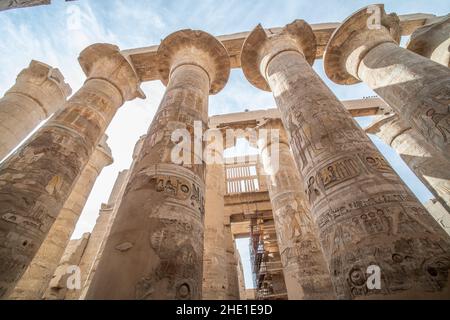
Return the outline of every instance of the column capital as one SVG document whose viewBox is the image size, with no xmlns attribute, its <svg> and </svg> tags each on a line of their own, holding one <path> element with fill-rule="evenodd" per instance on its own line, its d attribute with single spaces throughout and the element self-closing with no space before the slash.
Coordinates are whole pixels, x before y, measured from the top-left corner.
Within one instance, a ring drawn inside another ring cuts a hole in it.
<svg viewBox="0 0 450 320">
<path fill-rule="evenodd" d="M 103 43 L 96 43 L 85 48 L 80 54 L 78 59 L 83 71 L 88 78 L 87 81 L 91 79 L 101 79 L 107 81 L 116 87 L 122 95 L 123 102 L 131 100 L 138 97 L 141 98 L 145 98 L 145 95 L 140 88 L 140 84 L 141 82 L 132 65 L 121 53 L 119 47 L 111 44 Z"/>
<path fill-rule="evenodd" d="M 164 39 L 159 46 L 157 54 L 158 58 L 160 78 L 163 84 L 167 86 L 172 72 L 178 67 L 182 65 L 195 65 L 203 69 L 208 75 L 210 83 L 210 94 L 215 94 L 222 90 L 226 84 L 228 80 L 230 72 L 230 61 L 228 53 L 226 49 L 218 39 L 208 33 L 198 30 L 184 29 L 171 34 Z"/>
<path fill-rule="evenodd" d="M 107 143 L 108 136 L 105 134 L 97 146 L 92 156 L 88 163 L 93 167 L 100 173 L 103 168 L 112 164 L 113 163 L 113 159 L 111 150 L 108 144 Z"/>
<path fill-rule="evenodd" d="M 386 14 L 383 4 L 377 4 L 365 7 L 359 10 L 346 19 L 332 34 L 327 45 L 323 56 L 325 73 L 334 82 L 340 84 L 354 84 L 360 82 L 358 75 L 358 67 L 363 57 L 373 48 L 383 43 L 390 42 L 399 43 L 401 34 L 399 17 L 394 13 Z"/>
<path fill-rule="evenodd" d="M 423 26 L 415 30 L 412 34 L 407 45 L 407 49 L 420 55 L 442 64 L 446 66 L 450 67 L 450 14 L 449 14 L 429 24 Z"/>
<path fill-rule="evenodd" d="M 70 85 L 65 82 L 62 74 L 59 69 L 51 67 L 51 66 L 39 61 L 32 60 L 27 68 L 23 69 L 18 75 L 16 79 L 16 84 L 5 94 L 21 94 L 34 98 L 44 110 L 47 116 L 56 111 L 65 101 L 72 92 Z"/>
<path fill-rule="evenodd" d="M 271 91 L 271 90 L 265 78 L 265 71 L 266 67 L 272 58 L 283 51 L 296 51 L 303 55 L 308 62 L 312 65 L 315 59 L 317 46 L 316 45 L 316 38 L 310 25 L 303 20 L 298 19 L 284 27 L 280 33 L 269 35 L 259 23 L 247 37 L 242 47 L 241 54 L 241 66 L 244 74 L 249 82 L 256 87 L 262 90 Z"/>
<path fill-rule="evenodd" d="M 385 115 L 377 117 L 366 129 L 365 127 L 365 132 L 371 134 L 375 134 L 388 144 L 391 145 L 395 138 L 412 128 L 399 119 L 398 115 L 394 114 L 392 115 Z"/>
</svg>

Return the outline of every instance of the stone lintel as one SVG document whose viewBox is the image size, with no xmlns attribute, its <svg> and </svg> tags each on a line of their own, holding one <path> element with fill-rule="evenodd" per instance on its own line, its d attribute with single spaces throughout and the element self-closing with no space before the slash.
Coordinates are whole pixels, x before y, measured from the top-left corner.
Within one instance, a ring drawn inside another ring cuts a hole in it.
<svg viewBox="0 0 450 320">
<path fill-rule="evenodd" d="M 209 119 L 209 127 L 228 129 L 242 129 L 256 127 L 261 120 L 265 118 L 279 118 L 282 116 L 277 108 L 270 108 L 272 109 L 250 111 L 242 112 L 211 116 Z M 384 101 L 376 97 L 363 99 L 347 100 L 341 101 L 354 118 L 355 117 L 391 114 L 391 110 Z"/>
<path fill-rule="evenodd" d="M 127 57 L 133 65 L 141 81 L 148 81 L 159 80 L 158 63 L 156 56 L 158 45 L 155 45 L 146 47 L 126 50 L 122 51 L 123 55 Z M 229 55 L 231 68 L 241 68 L 240 59 L 242 46 L 246 38 L 251 32 L 241 32 L 232 34 L 217 36 L 217 39 L 222 42 L 224 46 L 227 50 Z M 316 59 L 322 58 L 324 51 L 330 37 L 336 28 L 341 25 L 337 21 L 330 23 L 326 23 L 310 24 L 313 30 L 316 38 L 317 46 Z M 404 36 L 410 35 L 414 30 L 435 19 L 439 18 L 432 14 L 416 13 L 413 14 L 399 15 L 400 20 L 401 34 Z M 281 32 L 283 28 L 275 27 L 266 29 L 267 34 L 273 34 Z"/>
</svg>

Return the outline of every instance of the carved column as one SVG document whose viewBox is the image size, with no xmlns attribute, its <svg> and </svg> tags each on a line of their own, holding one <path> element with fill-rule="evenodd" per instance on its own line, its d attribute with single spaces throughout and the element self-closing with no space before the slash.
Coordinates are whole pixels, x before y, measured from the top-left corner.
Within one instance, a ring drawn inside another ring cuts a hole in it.
<svg viewBox="0 0 450 320">
<path fill-rule="evenodd" d="M 63 106 L 66 99 L 71 93 L 71 89 L 69 85 L 64 82 L 64 78 L 59 70 L 41 62 L 32 60 L 28 68 L 21 71 L 17 78 L 14 86 L 8 90 L 0 101 L 0 161 L 9 154 L 21 141 L 27 137 L 37 125 Z"/>
<path fill-rule="evenodd" d="M 141 153 L 132 172 L 124 195 L 91 286 L 86 296 L 87 299 L 201 299 L 203 244 L 204 194 L 204 166 L 201 155 L 197 151 L 202 134 L 193 121 L 198 121 L 205 129 L 208 121 L 208 95 L 218 93 L 227 81 L 230 67 L 228 54 L 222 44 L 212 36 L 202 31 L 182 30 L 172 34 L 163 40 L 158 49 L 159 69 L 163 83 L 167 85 L 167 89 L 145 139 Z M 175 144 L 182 140 L 187 147 L 192 145 L 191 134 L 196 131 L 194 150 L 184 150 L 188 159 L 180 164 L 174 163 L 173 156 Z M 177 135 L 174 142 L 171 138 L 177 128 L 176 134 L 188 134 L 182 138 Z"/>
<path fill-rule="evenodd" d="M 412 34 L 407 45 L 407 49 L 420 55 L 428 58 L 445 66 L 450 67 L 450 13 L 448 15 L 438 20 L 423 26 L 415 30 Z"/>
<path fill-rule="evenodd" d="M 224 221 L 225 223 L 224 210 L 225 178 L 222 149 L 211 147 L 207 149 L 214 154 L 216 161 L 211 163 L 207 163 L 206 168 L 205 213 L 204 228 L 203 280 L 202 291 L 202 299 L 207 300 L 226 300 L 228 287 L 227 276 L 227 256 L 225 239 L 224 234 Z M 222 133 L 218 132 L 221 137 Z"/>
<path fill-rule="evenodd" d="M 374 5 L 360 10 L 344 21 L 331 37 L 325 51 L 324 64 L 326 74 L 333 81 L 340 84 L 352 84 L 362 81 L 374 90 L 399 116 L 403 120 L 416 130 L 435 148 L 445 157 L 450 157 L 450 112 L 449 108 L 450 94 L 450 69 L 440 64 L 398 46 L 400 35 L 399 18 L 394 14 L 386 15 L 383 5 Z"/>
<path fill-rule="evenodd" d="M 422 182 L 425 184 L 435 197 L 450 214 L 450 159 L 443 157 L 426 143 L 425 139 L 395 114 L 390 116 L 383 116 L 372 123 L 365 131 L 369 133 L 375 134 L 394 149 Z"/>
<path fill-rule="evenodd" d="M 0 297 L 7 296 L 26 269 L 42 243 L 69 195 L 79 175 L 89 160 L 116 111 L 125 101 L 133 99 L 140 94 L 139 80 L 132 67 L 122 55 L 117 47 L 109 44 L 95 44 L 82 51 L 79 60 L 88 78 L 82 88 L 70 98 L 61 111 L 55 115 L 29 139 L 27 143 L 0 165 Z"/>
<path fill-rule="evenodd" d="M 224 242 L 226 249 L 226 257 L 225 259 L 227 284 L 226 289 L 226 300 L 239 300 L 239 284 L 237 264 L 236 255 L 236 248 L 232 233 L 230 224 L 226 224 L 224 227 Z"/>
<path fill-rule="evenodd" d="M 65 250 L 94 184 L 98 176 L 104 167 L 109 165 L 113 162 L 111 151 L 107 145 L 105 137 L 97 147 L 78 179 L 73 189 L 51 228 L 48 234 L 28 268 L 18 283 L 9 299 L 15 299 L 36 300 L 41 299 L 58 265 Z"/>
<path fill-rule="evenodd" d="M 313 217 L 319 229 L 319 236 L 338 299 L 366 298 L 441 297 L 447 294 L 447 277 L 450 264 L 449 238 L 404 184 L 341 103 L 310 66 L 314 60 L 316 48 L 315 36 L 309 25 L 300 19 L 284 28 L 280 34 L 268 36 L 261 26 L 256 27 L 244 42 L 241 60 L 244 73 L 251 83 L 262 89 L 272 90 L 285 128 L 289 136 L 293 154 L 302 178 Z M 367 268 L 374 264 L 381 268 L 381 290 L 369 290 L 366 284 Z"/>
<path fill-rule="evenodd" d="M 318 237 L 318 233 L 306 203 L 305 191 L 301 188 L 304 184 L 301 180 L 293 158 L 290 149 L 283 125 L 279 119 L 268 119 L 260 128 L 258 144 L 266 177 L 280 252 L 287 292 L 289 300 L 334 299 L 335 296 L 327 264 L 324 257 Z"/>
<path fill-rule="evenodd" d="M 105 244 L 109 236 L 112 225 L 113 224 L 129 179 L 130 173 L 133 169 L 142 148 L 143 143 L 146 136 L 144 134 L 137 142 L 133 151 L 133 161 L 129 169 L 121 172 L 118 177 L 111 193 L 107 204 L 102 205 L 100 212 L 93 230 L 88 244 L 79 265 L 81 272 L 81 282 L 82 286 L 81 290 L 72 290 L 67 293 L 65 297 L 66 300 L 84 299 L 93 277 L 95 273 L 103 252 Z"/>
</svg>

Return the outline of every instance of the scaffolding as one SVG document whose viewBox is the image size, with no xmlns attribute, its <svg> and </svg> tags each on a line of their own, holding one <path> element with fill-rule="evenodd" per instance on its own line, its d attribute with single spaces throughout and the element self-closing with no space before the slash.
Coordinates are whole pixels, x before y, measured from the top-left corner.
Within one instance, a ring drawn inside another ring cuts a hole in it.
<svg viewBox="0 0 450 320">
<path fill-rule="evenodd" d="M 280 256 L 277 244 L 275 231 L 273 223 L 273 219 L 265 217 L 257 213 L 251 220 L 250 227 L 250 253 L 252 265 L 253 277 L 255 292 L 255 296 L 257 300 L 262 300 L 287 299 L 287 296 Z"/>
</svg>

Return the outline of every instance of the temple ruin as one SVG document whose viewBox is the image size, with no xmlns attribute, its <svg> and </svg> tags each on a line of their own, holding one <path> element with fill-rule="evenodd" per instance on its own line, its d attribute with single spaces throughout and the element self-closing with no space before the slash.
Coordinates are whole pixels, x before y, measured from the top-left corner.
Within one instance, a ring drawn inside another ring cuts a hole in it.
<svg viewBox="0 0 450 320">
<path fill-rule="evenodd" d="M 372 5 L 354 13 L 341 23 L 310 24 L 300 19 L 278 28 L 265 29 L 261 24 L 247 32 L 216 37 L 201 30 L 179 30 L 166 37 L 159 45 L 123 50 L 112 44 L 96 43 L 81 51 L 79 61 L 87 81 L 74 94 L 59 70 L 35 60 L 18 75 L 15 85 L 0 99 L 0 160 L 8 155 L 44 118 L 49 120 L 17 150 L 0 163 L 0 298 L 20 300 L 137 299 L 283 300 L 330 299 L 450 299 L 450 17 L 419 13 L 403 15 L 385 12 L 383 5 Z M 136 142 L 131 168 L 120 172 L 107 203 L 102 204 L 94 230 L 77 240 L 70 239 L 97 177 L 113 160 L 105 131 L 119 108 L 127 101 L 146 98 L 139 86 L 145 81 L 161 81 L 167 88 L 147 133 Z M 272 109 L 208 116 L 209 95 L 219 94 L 227 83 L 231 68 L 241 68 L 249 83 L 259 89 L 273 93 L 275 105 Z M 375 134 L 394 149 L 436 198 L 424 206 L 407 187 L 366 134 Z M 378 96 L 341 102 L 312 68 L 315 59 L 323 59 L 325 73 L 333 82 L 348 85 L 364 81 Z M 249 237 L 254 289 L 245 288 L 242 261 L 234 240 Z M 244 138 L 260 153 L 238 157 L 225 157 L 224 150 L 234 146 L 238 138 Z M 193 135 L 179 162 L 174 161 L 174 149 L 183 138 L 173 134 L 178 130 Z M 374 123 L 362 129 L 353 118 L 376 115 Z M 370 269 L 381 273 L 379 287 L 372 279 Z M 401 36 L 411 36 L 406 48 L 399 45 Z"/>
</svg>

